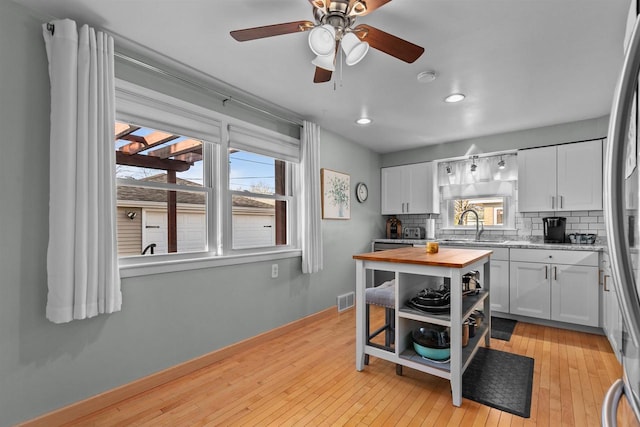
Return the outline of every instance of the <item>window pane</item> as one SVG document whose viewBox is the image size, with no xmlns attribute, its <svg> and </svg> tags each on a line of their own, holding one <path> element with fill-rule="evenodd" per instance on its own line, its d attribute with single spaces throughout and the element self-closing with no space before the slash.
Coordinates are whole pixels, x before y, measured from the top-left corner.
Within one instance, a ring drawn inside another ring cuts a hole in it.
<svg viewBox="0 0 640 427">
<path fill-rule="evenodd" d="M 196 140 L 178 135 L 125 123 L 117 122 L 115 146 L 116 152 L 116 177 L 145 181 L 160 182 L 173 182 L 185 185 L 202 186 L 203 180 L 202 141 Z"/>
<path fill-rule="evenodd" d="M 456 226 L 475 226 L 477 220 L 485 226 L 491 226 L 504 225 L 504 198 L 497 198 L 462 199 L 457 199 L 453 201 L 453 224 Z M 462 222 L 460 225 L 460 219 L 463 212 L 468 209 L 472 209 L 478 214 L 476 219 L 476 215 L 469 213 L 462 218 Z"/>
<path fill-rule="evenodd" d="M 286 195 L 285 178 L 285 162 L 273 158 L 235 149 L 229 149 L 229 189 L 233 191 L 243 191 L 261 194 L 273 194 Z"/>
<path fill-rule="evenodd" d="M 118 256 L 161 254 L 172 252 L 188 252 L 205 251 L 207 247 L 207 231 L 206 194 L 198 192 L 158 190 L 132 186 L 119 186 L 117 188 L 117 212 Z"/>
<path fill-rule="evenodd" d="M 242 249 L 274 246 L 287 244 L 287 202 L 264 198 L 232 195 L 232 223 L 233 249 Z"/>
<path fill-rule="evenodd" d="M 202 192 L 188 191 L 189 187 L 203 188 L 203 142 L 179 135 L 117 121 L 115 128 L 116 176 L 129 181 L 135 185 L 117 185 L 118 256 L 145 255 L 181 252 L 206 251 L 207 247 L 207 194 Z M 175 184 L 186 189 L 177 191 L 136 186 L 136 182 L 145 183 Z"/>
</svg>

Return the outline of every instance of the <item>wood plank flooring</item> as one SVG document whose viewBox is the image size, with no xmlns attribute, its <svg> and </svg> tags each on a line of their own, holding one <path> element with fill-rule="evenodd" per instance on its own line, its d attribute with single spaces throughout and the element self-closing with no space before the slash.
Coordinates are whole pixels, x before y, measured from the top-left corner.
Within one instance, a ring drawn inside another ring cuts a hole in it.
<svg viewBox="0 0 640 427">
<path fill-rule="evenodd" d="M 73 426 L 219 426 L 318 426 L 322 425 L 377 426 L 581 426 L 600 426 L 600 404 L 610 384 L 621 375 L 621 368 L 604 337 L 519 322 L 510 341 L 491 340 L 491 348 L 533 357 L 535 361 L 531 417 L 526 419 L 464 399 L 461 408 L 452 406 L 449 382 L 405 367 L 403 376 L 395 375 L 395 365 L 373 357 L 362 372 L 355 371 L 355 310 L 351 310 L 291 332 L 169 383 L 73 422 Z M 639 426 L 626 404 L 619 414 L 619 426 Z M 372 306 L 372 315 L 380 319 L 384 313 Z"/>
</svg>

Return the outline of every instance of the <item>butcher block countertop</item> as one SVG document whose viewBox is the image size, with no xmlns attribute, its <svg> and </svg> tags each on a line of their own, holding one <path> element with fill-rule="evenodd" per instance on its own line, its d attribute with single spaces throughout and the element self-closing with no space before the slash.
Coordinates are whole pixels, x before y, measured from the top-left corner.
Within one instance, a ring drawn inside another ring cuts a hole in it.
<svg viewBox="0 0 640 427">
<path fill-rule="evenodd" d="M 493 251 L 487 250 L 483 250 L 456 248 L 440 248 L 438 252 L 434 254 L 427 253 L 424 247 L 408 247 L 353 255 L 353 259 L 360 260 L 422 265 L 455 268 L 463 268 L 474 263 L 492 253 Z"/>
</svg>

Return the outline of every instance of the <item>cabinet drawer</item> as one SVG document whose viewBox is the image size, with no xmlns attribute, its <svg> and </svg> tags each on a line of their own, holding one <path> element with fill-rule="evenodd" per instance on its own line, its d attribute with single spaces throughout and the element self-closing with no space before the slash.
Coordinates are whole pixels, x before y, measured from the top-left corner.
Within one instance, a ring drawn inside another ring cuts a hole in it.
<svg viewBox="0 0 640 427">
<path fill-rule="evenodd" d="M 509 261 L 509 248 L 488 247 L 476 246 L 468 246 L 469 250 L 470 249 L 484 250 L 493 251 L 491 258 L 493 260 L 502 260 Z"/>
<path fill-rule="evenodd" d="M 598 252 L 594 251 L 555 250 L 537 249 L 511 249 L 510 254 L 510 260 L 515 261 L 562 264 L 592 266 L 598 266 L 599 259 Z"/>
</svg>

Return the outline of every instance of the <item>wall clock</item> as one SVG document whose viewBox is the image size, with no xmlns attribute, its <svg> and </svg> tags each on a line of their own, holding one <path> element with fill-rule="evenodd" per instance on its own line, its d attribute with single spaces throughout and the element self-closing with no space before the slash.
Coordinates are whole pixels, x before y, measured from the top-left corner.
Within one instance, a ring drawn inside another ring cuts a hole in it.
<svg viewBox="0 0 640 427">
<path fill-rule="evenodd" d="M 358 183 L 356 186 L 356 197 L 358 201 L 358 202 L 363 203 L 368 197 L 368 189 L 365 183 Z"/>
</svg>

